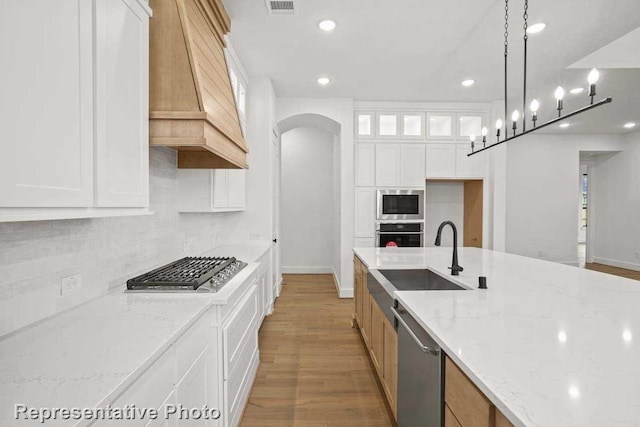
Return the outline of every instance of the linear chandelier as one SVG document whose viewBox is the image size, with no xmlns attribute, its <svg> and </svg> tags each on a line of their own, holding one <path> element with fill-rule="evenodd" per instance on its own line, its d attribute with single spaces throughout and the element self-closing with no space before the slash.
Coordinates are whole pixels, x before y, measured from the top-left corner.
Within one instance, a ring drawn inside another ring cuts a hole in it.
<svg viewBox="0 0 640 427">
<path fill-rule="evenodd" d="M 562 114 L 565 91 L 560 85 L 555 92 L 557 117 L 544 123 L 537 125 L 539 103 L 536 98 L 531 102 L 529 109 L 531 114 L 532 128 L 527 131 L 527 116 L 526 112 L 527 100 L 527 50 L 528 36 L 527 32 L 528 24 L 528 0 L 524 0 L 524 12 L 523 16 L 524 22 L 524 62 L 523 85 L 522 131 L 517 133 L 518 129 L 517 124 L 520 118 L 520 113 L 517 109 L 511 114 L 512 130 L 513 134 L 509 138 L 506 126 L 508 111 L 508 86 L 507 81 L 508 73 L 509 0 L 505 0 L 504 47 L 504 120 L 498 119 L 495 124 L 496 132 L 496 142 L 487 146 L 488 127 L 482 127 L 482 149 L 475 150 L 475 135 L 470 135 L 471 151 L 467 156 L 471 156 L 548 126 L 598 107 L 612 102 L 612 98 L 608 97 L 595 103 L 594 98 L 596 94 L 596 84 L 599 78 L 599 73 L 597 69 L 592 69 L 587 78 L 589 89 L 590 104 L 566 114 Z M 502 127 L 504 126 L 504 138 L 500 140 Z"/>
</svg>

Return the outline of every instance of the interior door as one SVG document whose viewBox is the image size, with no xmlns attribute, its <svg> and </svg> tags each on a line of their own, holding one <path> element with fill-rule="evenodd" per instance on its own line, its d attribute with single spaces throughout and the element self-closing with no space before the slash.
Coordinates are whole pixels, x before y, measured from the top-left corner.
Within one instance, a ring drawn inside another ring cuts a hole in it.
<svg viewBox="0 0 640 427">
<path fill-rule="evenodd" d="M 274 298 L 278 297 L 280 293 L 281 278 L 280 255 L 280 246 L 278 242 L 280 219 L 280 174 L 281 170 L 280 155 L 280 135 L 274 130 L 272 133 L 272 166 L 271 170 L 272 174 L 272 201 L 273 205 L 272 214 L 272 239 L 273 243 L 272 260 L 272 267 L 274 294 Z"/>
</svg>

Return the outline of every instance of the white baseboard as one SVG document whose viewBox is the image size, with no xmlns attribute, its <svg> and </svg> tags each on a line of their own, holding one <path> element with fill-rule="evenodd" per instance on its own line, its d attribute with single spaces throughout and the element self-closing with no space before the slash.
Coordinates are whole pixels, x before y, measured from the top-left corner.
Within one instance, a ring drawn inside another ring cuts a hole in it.
<svg viewBox="0 0 640 427">
<path fill-rule="evenodd" d="M 282 274 L 333 274 L 333 269 L 331 266 L 325 267 L 298 266 L 282 266 Z"/>
<path fill-rule="evenodd" d="M 332 272 L 334 279 L 334 281 L 339 298 L 352 298 L 354 297 L 354 293 L 353 289 L 342 289 L 338 276 L 336 273 L 334 268 L 332 266 Z"/>
<path fill-rule="evenodd" d="M 594 257 L 592 262 L 607 265 L 620 268 L 628 269 L 638 271 L 640 271 L 640 264 L 614 260 L 603 258 L 598 257 Z"/>
</svg>

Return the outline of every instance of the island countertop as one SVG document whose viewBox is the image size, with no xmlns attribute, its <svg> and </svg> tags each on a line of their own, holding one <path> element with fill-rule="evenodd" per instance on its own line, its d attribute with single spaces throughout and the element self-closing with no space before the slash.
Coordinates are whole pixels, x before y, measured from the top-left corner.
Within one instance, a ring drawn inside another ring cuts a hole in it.
<svg viewBox="0 0 640 427">
<path fill-rule="evenodd" d="M 394 293 L 397 299 L 439 344 L 448 355 L 507 417 L 515 426 L 621 426 L 640 426 L 640 347 L 637 342 L 640 329 L 640 283 L 632 280 L 560 264 L 499 252 L 474 248 L 459 248 L 459 262 L 465 269 L 457 278 L 450 276 L 451 248 L 355 248 L 354 253 L 371 269 L 405 269 L 428 268 L 472 289 L 463 291 L 401 291 Z M 477 290 L 478 278 L 482 275 L 487 277 L 488 290 Z"/>
</svg>

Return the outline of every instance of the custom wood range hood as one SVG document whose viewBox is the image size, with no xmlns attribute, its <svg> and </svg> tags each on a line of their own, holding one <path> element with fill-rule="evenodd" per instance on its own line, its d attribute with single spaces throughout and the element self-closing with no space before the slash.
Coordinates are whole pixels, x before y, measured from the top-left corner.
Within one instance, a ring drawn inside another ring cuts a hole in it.
<svg viewBox="0 0 640 427">
<path fill-rule="evenodd" d="M 221 0 L 151 0 L 151 6 L 154 12 L 150 25 L 150 144 L 170 147 L 178 150 L 178 168 L 248 168 L 246 161 L 247 147 L 242 133 L 236 104 L 223 49 L 226 45 L 224 35 L 230 31 L 230 20 Z"/>
</svg>

